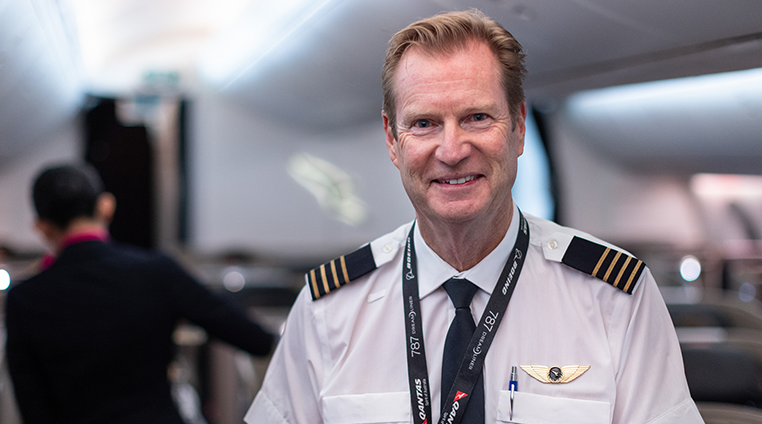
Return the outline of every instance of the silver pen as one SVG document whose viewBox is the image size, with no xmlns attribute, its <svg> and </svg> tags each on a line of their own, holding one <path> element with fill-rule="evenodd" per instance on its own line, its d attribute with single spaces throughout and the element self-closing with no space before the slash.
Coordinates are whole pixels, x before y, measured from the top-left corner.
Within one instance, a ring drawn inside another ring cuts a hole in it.
<svg viewBox="0 0 762 424">
<path fill-rule="evenodd" d="M 517 375 L 517 367 L 512 365 L 511 378 L 509 383 L 510 397 L 510 413 L 509 419 L 512 421 L 514 402 L 514 393 L 518 390 Z"/>
</svg>

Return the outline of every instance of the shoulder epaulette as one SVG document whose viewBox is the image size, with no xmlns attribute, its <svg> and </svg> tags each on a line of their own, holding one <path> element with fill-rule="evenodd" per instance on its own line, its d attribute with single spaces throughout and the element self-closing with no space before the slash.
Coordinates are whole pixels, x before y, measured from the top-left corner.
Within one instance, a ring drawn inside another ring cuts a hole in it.
<svg viewBox="0 0 762 424">
<path fill-rule="evenodd" d="M 632 293 L 645 266 L 643 262 L 634 257 L 619 251 L 579 237 L 574 236 L 566 250 L 561 262 L 577 270 L 602 280 L 627 293 Z"/>
<path fill-rule="evenodd" d="M 307 279 L 313 300 L 316 300 L 323 296 L 360 277 L 376 269 L 376 265 L 371 248 L 370 244 L 368 244 L 347 255 L 342 256 L 309 271 L 307 275 Z"/>
</svg>

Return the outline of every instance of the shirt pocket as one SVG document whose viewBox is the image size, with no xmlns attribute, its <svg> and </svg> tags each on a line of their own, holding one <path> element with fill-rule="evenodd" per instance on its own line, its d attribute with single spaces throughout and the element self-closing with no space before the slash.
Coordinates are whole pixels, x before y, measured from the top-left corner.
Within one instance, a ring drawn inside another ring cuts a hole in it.
<svg viewBox="0 0 762 424">
<path fill-rule="evenodd" d="M 391 392 L 387 393 L 376 393 L 327 396 L 322 398 L 324 424 L 367 424 L 400 423 L 410 423 L 412 419 L 410 408 L 410 399 L 409 392 Z"/>
<path fill-rule="evenodd" d="M 510 391 L 501 391 L 499 396 L 497 416 L 498 422 L 503 423 L 532 424 L 610 424 L 610 402 L 596 401 L 554 397 L 524 392 L 514 392 L 514 407 L 512 421 L 510 417 Z"/>
</svg>

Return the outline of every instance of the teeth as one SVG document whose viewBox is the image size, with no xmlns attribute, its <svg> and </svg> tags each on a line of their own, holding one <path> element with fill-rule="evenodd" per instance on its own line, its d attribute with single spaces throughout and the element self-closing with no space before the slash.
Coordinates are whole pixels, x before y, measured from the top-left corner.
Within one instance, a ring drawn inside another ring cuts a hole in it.
<svg viewBox="0 0 762 424">
<path fill-rule="evenodd" d="M 440 180 L 441 183 L 445 183 L 453 185 L 462 184 L 468 181 L 475 179 L 475 177 L 473 176 L 467 176 L 469 177 L 465 177 L 458 179 L 444 180 Z"/>
</svg>

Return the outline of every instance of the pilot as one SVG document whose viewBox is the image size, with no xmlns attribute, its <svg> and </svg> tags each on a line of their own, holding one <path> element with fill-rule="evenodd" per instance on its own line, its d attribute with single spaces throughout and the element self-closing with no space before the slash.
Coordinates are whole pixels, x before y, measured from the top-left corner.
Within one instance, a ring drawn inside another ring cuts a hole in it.
<svg viewBox="0 0 762 424">
<path fill-rule="evenodd" d="M 248 423 L 539 423 L 703 423 L 687 387 L 679 344 L 664 302 L 648 267 L 631 254 L 587 234 L 521 212 L 510 195 L 524 145 L 526 107 L 522 86 L 525 70 L 521 45 L 501 25 L 477 11 L 446 13 L 416 22 L 394 35 L 389 43 L 382 75 L 386 147 L 416 213 L 414 221 L 306 274 L 306 285 L 294 305 L 262 386 L 246 417 Z"/>
<path fill-rule="evenodd" d="M 173 357 L 173 331 L 180 320 L 187 320 L 204 328 L 211 335 L 258 356 L 268 355 L 274 343 L 274 336 L 249 319 L 243 310 L 210 291 L 164 254 L 142 250 L 110 241 L 107 229 L 115 208 L 115 197 L 103 190 L 103 182 L 92 167 L 67 164 L 44 169 L 33 183 L 33 198 L 38 217 L 36 225 L 56 253 L 45 270 L 11 289 L 6 298 L 7 359 L 23 423 L 182 424 L 183 420 L 174 404 L 168 377 L 168 366 Z"/>
</svg>

